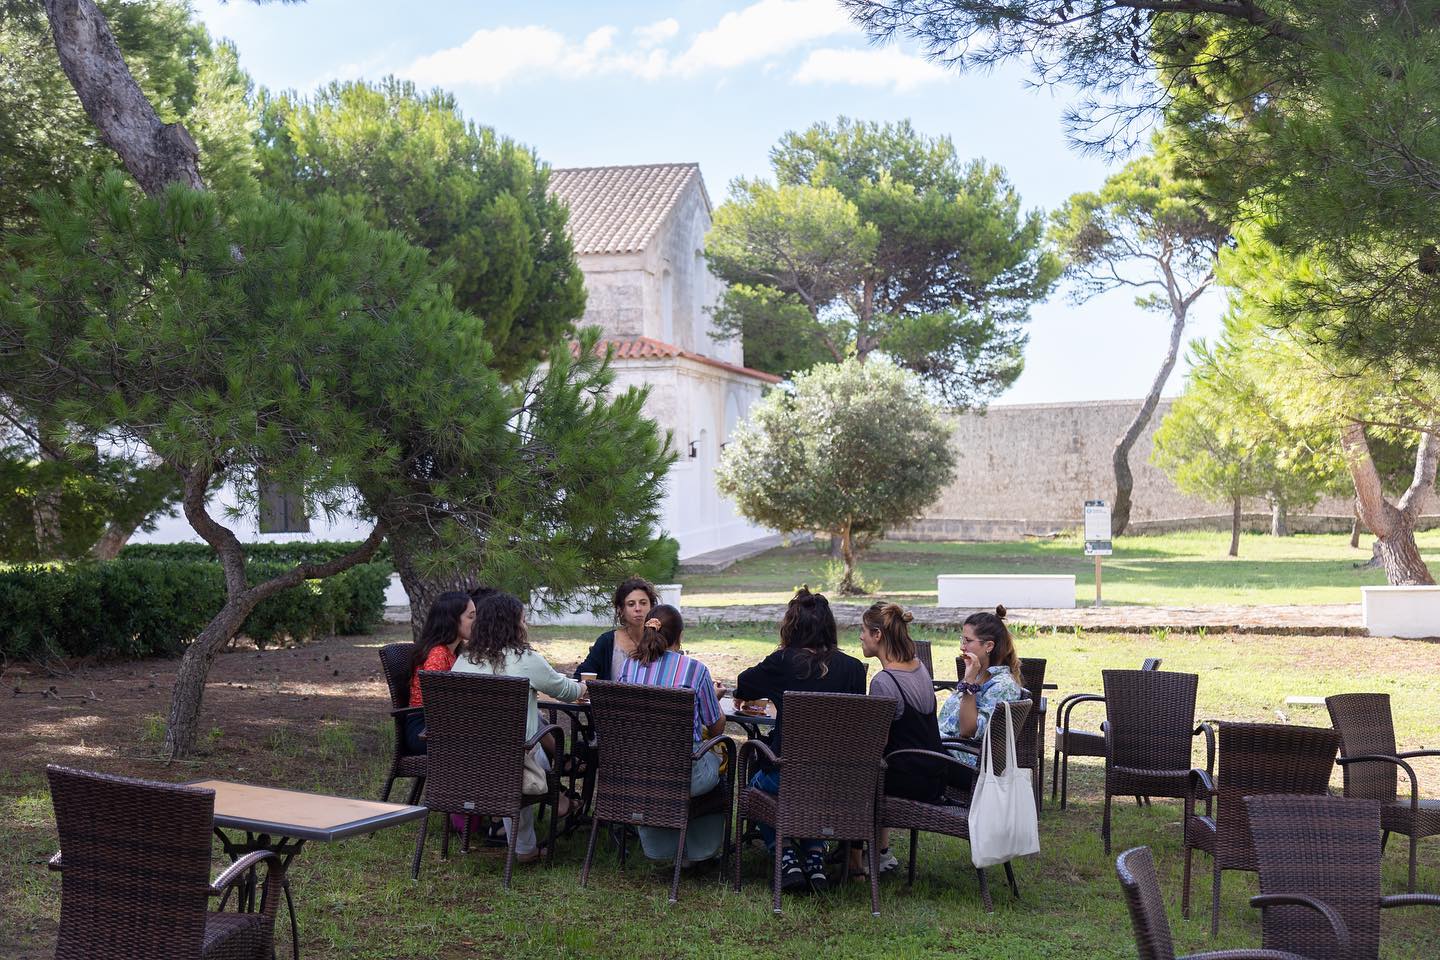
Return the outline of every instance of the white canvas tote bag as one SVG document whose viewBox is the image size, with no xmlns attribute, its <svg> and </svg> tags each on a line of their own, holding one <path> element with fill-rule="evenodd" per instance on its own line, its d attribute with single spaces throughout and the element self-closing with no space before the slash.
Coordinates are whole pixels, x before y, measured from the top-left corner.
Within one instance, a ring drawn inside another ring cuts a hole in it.
<svg viewBox="0 0 1440 960">
<path fill-rule="evenodd" d="M 1016 756 L 1014 731 L 1010 728 L 1010 711 L 997 705 L 996 713 L 1001 714 L 1006 733 L 1006 765 L 1003 774 L 995 774 L 991 762 L 991 734 L 996 718 L 993 714 L 982 737 L 977 779 L 969 812 L 969 828 L 972 862 L 978 868 L 1004 863 L 1016 857 L 1039 852 L 1038 824 L 1032 788 L 1031 769 L 1018 767 Z"/>
</svg>

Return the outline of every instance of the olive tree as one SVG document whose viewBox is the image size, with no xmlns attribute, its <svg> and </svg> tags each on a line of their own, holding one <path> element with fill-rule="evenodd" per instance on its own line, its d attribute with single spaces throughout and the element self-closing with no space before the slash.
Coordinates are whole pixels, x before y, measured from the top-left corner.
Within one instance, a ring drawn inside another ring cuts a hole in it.
<svg viewBox="0 0 1440 960">
<path fill-rule="evenodd" d="M 785 532 L 824 530 L 838 541 L 845 572 L 838 592 L 857 594 L 856 569 L 859 555 L 889 528 L 918 516 L 954 477 L 955 457 L 949 443 L 950 428 L 940 407 L 930 400 L 918 377 L 880 356 L 863 362 L 854 359 L 818 366 L 795 377 L 791 388 L 773 390 L 756 405 L 728 444 L 716 475 L 720 491 L 735 500 L 741 513 L 756 523 Z"/>
</svg>

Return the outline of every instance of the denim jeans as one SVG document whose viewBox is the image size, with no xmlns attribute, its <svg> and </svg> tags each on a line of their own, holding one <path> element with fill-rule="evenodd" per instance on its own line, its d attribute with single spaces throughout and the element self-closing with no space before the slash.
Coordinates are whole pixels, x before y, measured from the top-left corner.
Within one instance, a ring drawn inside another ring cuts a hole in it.
<svg viewBox="0 0 1440 960">
<path fill-rule="evenodd" d="M 772 795 L 778 795 L 779 783 L 779 770 L 762 770 L 753 775 L 749 785 Z M 824 853 L 824 840 L 807 839 L 789 838 L 792 844 L 805 855 Z M 776 837 L 773 827 L 769 824 L 759 823 L 759 830 L 767 848 L 773 853 Z"/>
</svg>

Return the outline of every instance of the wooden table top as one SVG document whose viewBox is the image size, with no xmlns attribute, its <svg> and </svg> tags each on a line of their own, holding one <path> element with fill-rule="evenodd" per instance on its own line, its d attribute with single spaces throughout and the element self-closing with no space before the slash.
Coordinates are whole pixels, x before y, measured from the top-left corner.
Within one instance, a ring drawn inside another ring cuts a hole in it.
<svg viewBox="0 0 1440 960">
<path fill-rule="evenodd" d="M 237 829 L 298 839 L 328 841 L 368 832 L 416 819 L 426 814 L 426 807 L 347 798 L 212 779 L 195 781 L 187 785 L 215 790 L 214 822 L 217 827 Z"/>
</svg>

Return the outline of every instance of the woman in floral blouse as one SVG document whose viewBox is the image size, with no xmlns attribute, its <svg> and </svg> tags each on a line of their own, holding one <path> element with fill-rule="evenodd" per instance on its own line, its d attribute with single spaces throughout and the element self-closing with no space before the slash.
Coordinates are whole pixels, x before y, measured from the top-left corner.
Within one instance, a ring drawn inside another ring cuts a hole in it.
<svg viewBox="0 0 1440 960">
<path fill-rule="evenodd" d="M 938 715 L 942 737 L 980 738 L 983 734 L 997 703 L 1024 700 L 1019 658 L 1004 620 L 1007 612 L 1002 604 L 994 613 L 981 612 L 970 615 L 964 622 L 962 654 L 965 670 L 955 695 L 946 701 Z M 956 758 L 973 770 L 977 765 L 977 756 L 963 751 L 953 751 Z M 973 786 L 975 774 L 962 772 L 962 786 Z"/>
</svg>

